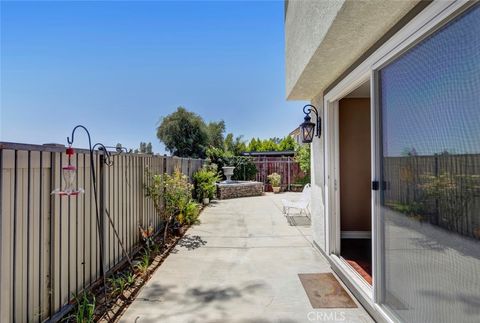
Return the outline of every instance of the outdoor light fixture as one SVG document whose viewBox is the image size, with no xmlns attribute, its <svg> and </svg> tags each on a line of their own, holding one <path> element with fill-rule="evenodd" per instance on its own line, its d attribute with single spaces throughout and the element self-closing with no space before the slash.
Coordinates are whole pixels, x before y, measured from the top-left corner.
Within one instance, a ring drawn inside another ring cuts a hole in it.
<svg viewBox="0 0 480 323">
<path fill-rule="evenodd" d="M 313 139 L 314 135 L 320 138 L 321 134 L 321 119 L 315 106 L 311 105 L 312 104 L 308 104 L 303 107 L 303 111 L 305 115 L 304 122 L 300 124 L 300 128 L 302 133 L 302 143 L 311 143 Z M 313 110 L 316 116 L 316 123 L 312 122 L 311 119 L 310 114 Z M 316 126 L 316 132 L 314 131 Z"/>
</svg>

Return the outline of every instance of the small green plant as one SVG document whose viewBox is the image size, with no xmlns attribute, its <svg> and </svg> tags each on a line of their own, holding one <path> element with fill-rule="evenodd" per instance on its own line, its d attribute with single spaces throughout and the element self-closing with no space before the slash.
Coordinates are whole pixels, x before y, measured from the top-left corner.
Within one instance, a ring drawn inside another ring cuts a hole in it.
<svg viewBox="0 0 480 323">
<path fill-rule="evenodd" d="M 273 188 L 274 187 L 279 187 L 281 183 L 281 175 L 275 172 L 271 174 L 267 176 L 267 177 L 269 181 Z"/>
<path fill-rule="evenodd" d="M 148 225 L 150 226 L 148 228 L 144 228 L 141 226 L 139 226 L 139 228 L 142 239 L 143 240 L 145 244 L 147 249 L 150 250 L 154 243 L 153 237 L 154 233 L 154 229 L 152 225 Z"/>
<path fill-rule="evenodd" d="M 184 224 L 188 225 L 197 223 L 200 210 L 199 206 L 200 205 L 193 201 L 189 201 L 191 202 L 188 202 L 184 209 L 180 212 L 177 218 L 180 224 Z"/>
<path fill-rule="evenodd" d="M 85 292 L 80 295 L 74 295 L 75 309 L 75 313 L 67 319 L 72 319 L 76 322 L 81 323 L 94 323 L 94 314 L 96 305 L 96 301 L 95 296 Z"/>
<path fill-rule="evenodd" d="M 112 292 L 115 294 L 122 294 L 128 284 L 126 278 L 122 275 L 118 275 L 120 276 L 110 278 L 109 280 L 110 286 L 111 284 Z"/>
<path fill-rule="evenodd" d="M 126 281 L 128 286 L 130 286 L 134 284 L 135 282 L 135 277 L 133 272 L 129 271 L 125 276 Z"/>
<path fill-rule="evenodd" d="M 140 263 L 137 264 L 136 267 L 139 271 L 141 274 L 145 275 L 147 272 L 150 265 L 150 255 L 148 251 L 146 251 L 142 256 Z"/>
<path fill-rule="evenodd" d="M 161 250 L 161 246 L 159 244 L 155 243 L 155 245 L 154 243 L 151 249 L 151 252 L 155 255 L 159 254 Z"/>
</svg>

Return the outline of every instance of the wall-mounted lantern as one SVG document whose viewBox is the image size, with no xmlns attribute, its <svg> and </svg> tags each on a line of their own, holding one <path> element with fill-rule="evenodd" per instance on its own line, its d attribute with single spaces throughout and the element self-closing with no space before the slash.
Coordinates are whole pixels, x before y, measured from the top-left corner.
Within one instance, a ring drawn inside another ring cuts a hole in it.
<svg viewBox="0 0 480 323">
<path fill-rule="evenodd" d="M 303 107 L 303 111 L 305 115 L 304 122 L 300 124 L 300 128 L 302 135 L 302 143 L 311 143 L 313 139 L 314 135 L 320 138 L 321 134 L 321 119 L 315 106 L 311 105 L 312 104 L 308 104 Z M 311 119 L 310 114 L 312 111 L 315 113 L 316 123 L 312 122 Z"/>
</svg>

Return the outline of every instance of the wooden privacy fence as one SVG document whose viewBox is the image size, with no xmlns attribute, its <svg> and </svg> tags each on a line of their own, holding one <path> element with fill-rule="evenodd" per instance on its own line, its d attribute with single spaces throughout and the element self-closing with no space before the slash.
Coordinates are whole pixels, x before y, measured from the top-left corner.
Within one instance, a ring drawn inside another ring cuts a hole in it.
<svg viewBox="0 0 480 323">
<path fill-rule="evenodd" d="M 85 192 L 76 197 L 64 197 L 50 194 L 54 189 L 62 187 L 61 169 L 67 162 L 64 147 L 0 143 L 0 211 L 0 322 L 41 322 L 62 311 L 72 299 L 72 295 L 89 287 L 101 277 L 99 233 L 97 227 L 90 164 L 90 154 L 88 150 L 77 150 L 71 163 L 77 167 L 76 178 L 77 188 L 83 188 Z M 159 230 L 162 224 L 155 213 L 152 201 L 145 198 L 144 193 L 145 170 L 149 169 L 153 173 L 171 173 L 177 168 L 191 178 L 192 174 L 203 165 L 203 160 L 136 154 L 113 154 L 111 167 L 102 163 L 102 152 L 94 152 L 94 161 L 97 174 L 97 191 L 100 210 L 105 210 L 104 214 L 100 213 L 103 223 L 102 227 L 104 239 L 104 273 L 125 260 L 120 244 L 105 214 L 108 213 L 127 252 L 131 254 L 137 250 L 140 242 L 138 225 L 152 225 Z"/>
<path fill-rule="evenodd" d="M 265 191 L 271 191 L 271 187 L 268 181 L 267 176 L 275 172 L 281 175 L 282 188 L 290 190 L 293 183 L 294 185 L 298 180 L 303 178 L 305 175 L 301 170 L 298 162 L 296 162 L 294 157 L 287 156 L 289 157 L 251 157 L 252 162 L 254 163 L 257 169 L 256 180 L 263 183 Z"/>
</svg>

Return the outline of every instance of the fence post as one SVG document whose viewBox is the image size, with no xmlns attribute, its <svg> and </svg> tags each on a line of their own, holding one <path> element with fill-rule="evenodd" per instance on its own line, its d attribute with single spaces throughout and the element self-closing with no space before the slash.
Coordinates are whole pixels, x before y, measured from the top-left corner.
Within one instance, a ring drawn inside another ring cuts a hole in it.
<svg viewBox="0 0 480 323">
<path fill-rule="evenodd" d="M 164 156 L 163 159 L 163 171 L 162 176 L 164 176 L 167 172 L 167 163 L 168 157 Z M 165 198 L 165 187 L 164 189 L 162 199 L 162 207 L 164 213 L 165 211 L 165 205 L 166 207 Z"/>
<path fill-rule="evenodd" d="M 291 176 L 290 178 L 291 174 L 291 157 L 287 157 L 287 166 L 288 176 L 287 174 L 288 182 L 288 191 L 292 190 L 291 189 Z"/>
<path fill-rule="evenodd" d="M 266 177 L 268 173 L 267 166 L 267 157 L 264 157 L 264 167 L 262 172 L 263 178 L 264 187 L 264 191 L 266 191 L 267 187 L 267 177 Z"/>
<path fill-rule="evenodd" d="M 435 215 L 433 219 L 433 224 L 438 225 L 439 223 L 439 203 L 438 198 L 435 198 Z M 434 158 L 435 177 L 438 179 L 439 173 L 439 165 L 438 154 L 436 154 L 435 153 Z"/>
<path fill-rule="evenodd" d="M 55 263 L 55 234 L 54 236 L 55 228 L 55 204 L 54 195 L 50 195 L 49 216 L 49 224 L 48 241 L 49 257 L 48 276 L 48 280 L 47 289 L 49 294 L 48 305 L 49 312 L 47 317 L 51 317 L 54 313 L 54 307 L 56 294 L 55 293 L 55 269 L 54 271 Z M 55 188 L 55 184 L 56 178 L 55 176 L 57 163 L 56 162 L 56 153 L 51 151 L 50 156 L 50 186 L 49 191 L 52 192 Z"/>
<path fill-rule="evenodd" d="M 137 156 L 137 169 L 138 175 L 137 184 L 139 188 L 137 193 L 138 195 L 138 221 L 137 225 L 143 227 L 144 227 L 143 211 L 144 207 L 144 195 L 143 195 L 145 176 L 145 171 L 143 165 L 144 165 L 143 161 L 143 157 L 139 156 Z"/>
<path fill-rule="evenodd" d="M 105 187 L 106 187 L 105 157 L 104 153 L 100 153 L 99 174 L 98 178 L 99 182 L 99 216 L 101 217 L 100 222 L 100 233 L 99 231 L 101 242 L 101 260 L 102 270 L 101 272 L 104 278 L 107 271 L 108 266 L 107 261 L 107 254 L 108 242 L 106 232 L 105 232 L 109 225 L 106 215 L 105 210 L 106 191 Z"/>
</svg>

